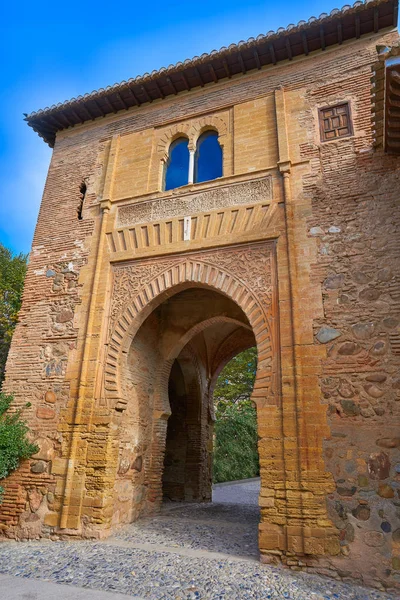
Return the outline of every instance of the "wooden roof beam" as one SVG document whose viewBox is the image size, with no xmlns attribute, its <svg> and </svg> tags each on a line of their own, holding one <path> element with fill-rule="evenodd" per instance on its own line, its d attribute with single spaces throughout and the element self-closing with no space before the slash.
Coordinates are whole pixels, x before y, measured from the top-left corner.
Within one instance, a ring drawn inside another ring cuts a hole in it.
<svg viewBox="0 0 400 600">
<path fill-rule="evenodd" d="M 121 96 L 121 95 L 118 91 L 114 93 L 118 99 L 126 110 L 128 110 L 130 108 L 126 103 Z"/>
<path fill-rule="evenodd" d="M 101 114 L 102 117 L 105 117 L 107 113 L 105 113 L 99 103 L 96 99 L 92 99 L 93 104 L 94 103 Z"/>
<path fill-rule="evenodd" d="M 342 23 L 339 19 L 338 25 L 337 23 L 337 28 L 338 44 L 341 45 L 342 45 L 343 41 L 343 30 Z"/>
<path fill-rule="evenodd" d="M 276 65 L 277 61 L 275 51 L 275 49 L 272 42 L 268 45 L 268 47 L 273 65 Z"/>
<path fill-rule="evenodd" d="M 128 85 L 126 89 L 127 89 L 128 92 L 133 99 L 136 105 L 139 106 L 140 106 L 140 103 L 130 86 Z"/>
<path fill-rule="evenodd" d="M 240 66 L 241 69 L 243 74 L 246 74 L 247 72 L 247 68 L 246 70 L 245 64 L 241 53 L 239 50 L 238 54 L 238 58 Z"/>
<path fill-rule="evenodd" d="M 326 48 L 325 31 L 323 26 L 321 24 L 320 29 L 320 39 L 321 49 L 324 51 Z"/>
<path fill-rule="evenodd" d="M 373 16 L 374 22 L 374 33 L 378 33 L 379 29 L 379 7 L 375 7 L 374 10 Z"/>
<path fill-rule="evenodd" d="M 204 87 L 204 83 L 198 68 L 196 67 L 194 67 L 194 70 L 200 82 L 200 86 L 203 87 Z"/>
<path fill-rule="evenodd" d="M 208 67 L 211 74 L 212 78 L 215 84 L 216 83 L 218 82 L 218 78 L 216 74 L 215 70 L 211 63 L 208 63 Z"/>
<path fill-rule="evenodd" d="M 38 120 L 36 123 L 37 126 L 40 127 L 40 131 L 46 135 L 54 136 L 56 132 L 57 131 L 53 129 L 49 129 L 48 126 L 49 124 L 42 120 Z"/>
<path fill-rule="evenodd" d="M 360 14 L 358 13 L 356 13 L 355 18 L 355 25 L 356 39 L 359 39 L 361 34 L 360 21 Z"/>
<path fill-rule="evenodd" d="M 49 118 L 55 125 L 58 129 L 63 129 L 65 128 L 65 124 L 64 124 L 58 119 L 52 115 L 48 115 L 47 118 Z"/>
<path fill-rule="evenodd" d="M 68 110 L 66 109 L 58 114 L 64 119 L 67 124 L 67 127 L 72 127 L 74 124 L 68 117 L 65 113 L 65 110 Z"/>
<path fill-rule="evenodd" d="M 309 53 L 308 42 L 307 37 L 304 31 L 301 35 L 303 47 L 304 53 L 307 56 Z"/>
<path fill-rule="evenodd" d="M 147 101 L 150 103 L 153 101 L 144 85 L 141 85 L 140 88 L 144 95 Z M 168 81 L 168 78 L 167 79 Z"/>
<path fill-rule="evenodd" d="M 289 38 L 286 38 L 286 43 L 285 41 L 287 55 L 288 59 L 289 60 L 291 61 L 293 57 L 292 52 L 291 46 Z"/>
<path fill-rule="evenodd" d="M 169 76 L 166 76 L 166 80 L 172 89 L 175 96 L 178 93 L 176 88 L 174 84 Z"/>
<path fill-rule="evenodd" d="M 182 71 L 181 74 L 180 74 L 185 86 L 187 91 L 189 91 L 191 90 L 191 86 L 190 86 L 186 76 Z"/>
<path fill-rule="evenodd" d="M 107 95 L 103 95 L 102 98 L 113 113 L 115 114 L 118 112 L 116 108 L 113 105 Z"/>
<path fill-rule="evenodd" d="M 162 91 L 161 88 L 156 79 L 155 78 L 154 82 L 153 82 L 156 88 L 158 93 L 159 93 L 161 99 L 165 99 L 165 95 Z"/>
<path fill-rule="evenodd" d="M 261 68 L 261 64 L 258 52 L 256 48 L 253 49 L 253 54 L 256 64 L 258 70 L 262 69 Z"/>
<path fill-rule="evenodd" d="M 95 116 L 91 113 L 89 109 L 84 102 L 80 104 L 80 106 L 88 117 L 90 119 L 93 121 L 95 120 Z"/>
<path fill-rule="evenodd" d="M 82 124 L 85 122 L 85 119 L 79 116 L 79 115 L 74 109 L 70 108 L 68 109 L 75 119 Z"/>
<path fill-rule="evenodd" d="M 224 67 L 225 72 L 228 78 L 231 78 L 232 75 L 231 74 L 228 63 L 227 62 L 226 58 L 223 58 L 222 61 L 222 63 Z"/>
</svg>

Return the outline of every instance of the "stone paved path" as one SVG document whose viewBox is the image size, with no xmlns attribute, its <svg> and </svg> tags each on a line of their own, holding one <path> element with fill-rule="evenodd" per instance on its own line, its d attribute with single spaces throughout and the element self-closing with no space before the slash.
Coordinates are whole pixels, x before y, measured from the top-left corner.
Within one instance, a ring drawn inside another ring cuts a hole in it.
<svg viewBox="0 0 400 600">
<path fill-rule="evenodd" d="M 395 596 L 307 574 L 292 572 L 259 564 L 257 542 L 258 507 L 256 503 L 259 481 L 248 481 L 238 484 L 216 486 L 214 493 L 214 503 L 207 505 L 187 505 L 166 504 L 158 516 L 141 520 L 124 528 L 104 542 L 41 542 L 21 543 L 5 542 L 0 545 L 0 573 L 15 576 L 115 593 L 104 594 L 104 599 L 119 600 L 121 593 L 136 598 L 155 600 L 248 600 L 393 600 Z M 71 587 L 57 586 L 56 600 L 68 599 Z M 14 598 L 36 598 L 25 595 Z M 0 592 L 0 597 L 13 598 Z M 98 594 L 98 600 L 103 600 L 103 595 Z"/>
</svg>

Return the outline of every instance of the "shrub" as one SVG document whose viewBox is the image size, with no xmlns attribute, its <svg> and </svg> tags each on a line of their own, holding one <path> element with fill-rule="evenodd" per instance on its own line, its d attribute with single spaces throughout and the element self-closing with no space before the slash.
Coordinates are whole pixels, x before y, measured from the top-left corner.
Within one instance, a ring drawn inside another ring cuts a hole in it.
<svg viewBox="0 0 400 600">
<path fill-rule="evenodd" d="M 221 482 L 254 477 L 259 474 L 259 462 L 257 446 L 257 419 L 256 410 L 250 400 L 254 382 L 257 364 L 257 353 L 256 348 L 251 348 L 235 356 L 222 370 L 218 378 L 214 393 L 214 400 L 216 412 L 214 447 L 214 457 L 213 476 L 214 482 Z"/>
<path fill-rule="evenodd" d="M 8 249 L 0 243 L 0 388 L 4 378 L 5 366 L 13 332 L 18 319 L 18 315 L 21 305 L 23 287 L 27 264 L 27 256 L 22 254 L 16 256 Z"/>
<path fill-rule="evenodd" d="M 38 452 L 39 448 L 30 442 L 27 436 L 29 429 L 25 422 L 21 418 L 21 410 L 17 410 L 13 412 L 8 412 L 14 397 L 0 392 L 0 481 L 5 478 L 18 467 L 21 460 L 25 459 Z M 4 490 L 0 485 L 0 501 Z M 26 407 L 30 406 L 29 402 Z"/>
<path fill-rule="evenodd" d="M 257 447 L 257 420 L 255 407 L 248 405 L 242 405 L 238 404 L 227 407 L 222 415 L 215 422 L 214 469 L 213 478 L 215 482 L 220 482 L 255 477 L 259 474 L 259 461 Z"/>
</svg>

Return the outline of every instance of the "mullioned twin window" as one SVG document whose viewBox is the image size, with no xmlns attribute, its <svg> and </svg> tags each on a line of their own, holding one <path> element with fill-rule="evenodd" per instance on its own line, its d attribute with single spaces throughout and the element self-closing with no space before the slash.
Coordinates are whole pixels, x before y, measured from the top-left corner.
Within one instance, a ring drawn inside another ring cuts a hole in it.
<svg viewBox="0 0 400 600">
<path fill-rule="evenodd" d="M 209 181 L 223 176 L 223 160 L 222 149 L 218 141 L 218 133 L 212 129 L 204 132 L 197 141 L 195 152 L 189 149 L 189 140 L 185 137 L 180 137 L 171 143 L 165 170 L 164 189 L 169 190 L 184 186 L 190 183 L 197 183 Z"/>
</svg>

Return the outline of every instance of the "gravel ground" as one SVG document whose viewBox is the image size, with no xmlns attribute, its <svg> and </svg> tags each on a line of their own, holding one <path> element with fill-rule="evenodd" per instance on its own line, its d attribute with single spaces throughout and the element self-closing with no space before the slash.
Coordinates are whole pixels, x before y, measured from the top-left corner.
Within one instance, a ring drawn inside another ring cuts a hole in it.
<svg viewBox="0 0 400 600">
<path fill-rule="evenodd" d="M 257 539 L 258 507 L 253 504 L 231 504 L 232 493 L 236 499 L 248 497 L 255 482 L 246 483 L 242 491 L 238 485 L 217 487 L 220 502 L 207 505 L 166 505 L 160 515 L 142 520 L 126 527 L 104 542 L 35 542 L 25 543 L 5 542 L 0 545 L 0 573 L 38 579 L 101 590 L 118 592 L 130 596 L 135 595 L 152 600 L 243 600 L 248 599 L 267 600 L 386 600 L 396 598 L 394 596 L 312 575 L 292 572 L 259 564 L 257 553 Z"/>
</svg>

